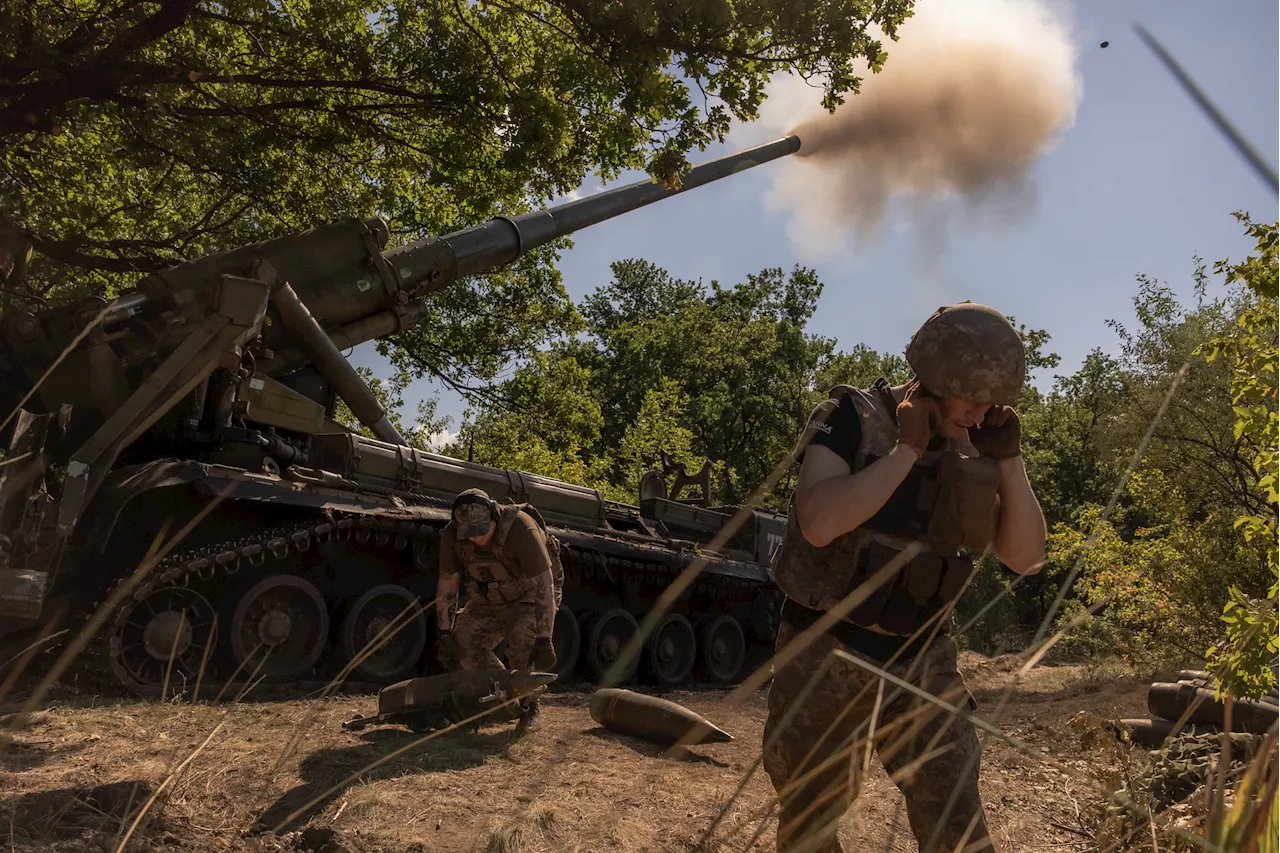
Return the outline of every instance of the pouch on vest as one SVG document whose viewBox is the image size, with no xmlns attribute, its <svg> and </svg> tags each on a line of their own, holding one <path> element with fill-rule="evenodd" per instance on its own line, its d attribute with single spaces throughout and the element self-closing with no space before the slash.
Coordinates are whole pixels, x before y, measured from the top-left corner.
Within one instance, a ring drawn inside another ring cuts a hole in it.
<svg viewBox="0 0 1280 853">
<path fill-rule="evenodd" d="M 479 556 L 473 551 L 468 561 L 464 556 L 464 565 L 466 572 L 477 581 L 484 583 L 502 582 L 511 579 L 512 575 L 500 558 L 493 556 Z"/>
<path fill-rule="evenodd" d="M 966 557 L 952 557 L 947 559 L 945 568 L 938 594 L 943 601 L 952 601 L 958 598 L 976 569 L 976 564 L 973 560 Z"/>
<path fill-rule="evenodd" d="M 529 586 L 520 579 L 509 578 L 502 581 L 483 582 L 472 585 L 469 589 L 469 596 L 473 596 L 487 604 L 509 604 L 526 597 Z"/>
<path fill-rule="evenodd" d="M 914 632 L 918 627 L 927 623 L 943 608 L 953 603 L 959 596 L 968 580 L 976 569 L 976 565 L 972 559 L 962 556 L 953 557 L 936 557 L 942 562 L 935 575 L 931 571 L 929 575 L 938 577 L 938 587 L 928 596 L 918 595 L 928 583 L 924 579 L 915 591 L 918 604 L 915 615 L 916 621 L 910 627 L 909 632 Z"/>
<path fill-rule="evenodd" d="M 966 557 L 949 557 L 925 552 L 916 556 L 877 589 L 872 592 L 864 602 L 850 613 L 849 620 L 864 627 L 877 627 L 897 635 L 910 635 L 957 597 L 975 568 L 974 562 Z M 901 554 L 895 549 L 874 543 L 866 549 L 861 575 L 863 581 Z"/>
<path fill-rule="evenodd" d="M 908 540 L 922 539 L 928 534 L 927 521 L 935 509 L 938 499 L 937 466 L 934 461 L 927 457 L 913 464 L 904 479 L 885 502 L 861 527 L 885 535 Z M 879 457 L 869 457 L 869 465 Z"/>
<path fill-rule="evenodd" d="M 919 625 L 919 612 L 929 596 L 936 591 L 941 579 L 941 558 L 931 554 L 921 554 L 905 566 L 888 592 L 887 601 L 879 616 L 878 625 L 885 630 L 898 635 L 910 635 Z"/>
<path fill-rule="evenodd" d="M 950 451 L 943 454 L 938 467 L 938 492 L 936 505 L 928 527 L 928 536 L 931 541 L 945 550 L 955 551 L 963 546 L 978 552 L 985 551 L 994 538 L 995 522 L 994 510 L 1000 479 L 999 469 L 995 460 L 978 457 L 967 457 Z"/>
<path fill-rule="evenodd" d="M 865 627 L 878 624 L 882 614 L 890 600 L 893 589 L 901 580 L 904 567 L 876 587 L 867 591 L 867 597 L 849 612 L 848 620 Z M 891 547 L 875 541 L 869 541 L 858 556 L 858 569 L 846 594 L 869 582 L 871 576 L 893 560 L 899 552 Z"/>
</svg>

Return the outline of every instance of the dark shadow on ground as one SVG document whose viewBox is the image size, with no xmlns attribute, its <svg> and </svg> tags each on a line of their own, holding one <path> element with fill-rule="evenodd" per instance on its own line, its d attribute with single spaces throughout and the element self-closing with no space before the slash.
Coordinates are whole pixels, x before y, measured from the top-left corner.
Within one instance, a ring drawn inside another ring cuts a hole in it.
<svg viewBox="0 0 1280 853">
<path fill-rule="evenodd" d="M 287 831 L 299 828 L 345 791 L 346 784 L 326 795 L 326 791 L 376 761 L 424 737 L 402 728 L 372 729 L 360 735 L 361 743 L 347 747 L 322 750 L 309 754 L 302 762 L 298 771 L 304 782 L 285 792 L 257 818 L 251 832 Z M 512 727 L 503 725 L 476 733 L 456 731 L 437 736 L 359 775 L 360 782 L 369 782 L 414 773 L 429 773 L 453 771 L 482 765 L 487 757 L 503 752 L 513 741 Z M 278 826 L 300 808 L 304 810 L 283 826 Z"/>
<path fill-rule="evenodd" d="M 664 757 L 667 747 L 630 736 L 616 733 L 602 726 L 597 726 L 581 732 L 586 735 L 613 742 L 626 747 L 639 754 L 656 759 Z M 729 768 L 729 764 L 696 752 L 691 748 L 685 748 L 683 756 L 672 756 L 673 759 L 691 763 L 702 763 L 721 768 Z"/>
<path fill-rule="evenodd" d="M 0 734 L 0 770 L 11 772 L 20 772 L 40 767 L 52 759 L 60 758 L 83 749 L 83 744 L 71 745 L 55 744 L 51 741 L 29 740 L 10 734 L 6 735 Z"/>
<path fill-rule="evenodd" d="M 75 838 L 103 831 L 113 831 L 124 825 L 136 814 L 153 792 L 151 784 L 142 780 L 129 780 L 91 787 L 74 787 L 36 792 L 0 799 L 0 822 L 19 831 L 25 841 L 43 845 L 62 839 Z"/>
</svg>

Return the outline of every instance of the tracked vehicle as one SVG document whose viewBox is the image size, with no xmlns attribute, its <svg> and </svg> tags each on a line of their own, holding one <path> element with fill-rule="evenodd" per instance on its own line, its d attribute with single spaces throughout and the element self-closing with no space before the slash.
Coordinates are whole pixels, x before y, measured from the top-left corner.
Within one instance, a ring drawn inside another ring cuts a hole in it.
<svg viewBox="0 0 1280 853">
<path fill-rule="evenodd" d="M 755 654 L 772 646 L 778 595 L 768 565 L 785 527 L 784 517 L 756 508 L 715 552 L 708 548 L 738 508 L 709 506 L 709 469 L 692 476 L 668 462 L 645 476 L 636 505 L 607 501 L 596 491 L 549 478 L 481 465 L 408 447 L 342 350 L 396 333 L 428 317 L 432 294 L 566 234 L 798 150 L 799 139 L 788 137 L 696 166 L 677 190 L 649 180 L 551 208 L 387 249 L 388 229 L 379 219 L 343 222 L 198 259 L 151 275 L 111 303 L 101 299 L 35 312 L 9 312 L 0 323 L 0 414 L 13 412 L 0 432 L 8 448 L 0 474 L 0 636 L 16 649 L 61 631 L 74 636 L 98 614 L 104 616 L 82 656 L 86 668 L 140 694 L 255 681 L 296 686 L 335 678 L 378 686 L 434 671 L 434 596 L 439 535 L 457 492 L 480 486 L 497 500 L 533 503 L 561 544 L 566 587 L 554 634 L 561 677 L 600 680 L 671 580 L 696 559 L 706 563 L 698 578 L 651 633 L 627 677 L 666 687 L 694 679 L 733 684 Z M 334 421 L 339 399 L 378 437 L 370 439 Z"/>
</svg>

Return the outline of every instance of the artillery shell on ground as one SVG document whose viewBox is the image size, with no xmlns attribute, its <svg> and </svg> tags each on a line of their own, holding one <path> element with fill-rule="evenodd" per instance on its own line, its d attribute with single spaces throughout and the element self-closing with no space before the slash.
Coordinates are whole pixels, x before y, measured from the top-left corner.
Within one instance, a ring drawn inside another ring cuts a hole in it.
<svg viewBox="0 0 1280 853">
<path fill-rule="evenodd" d="M 1162 719 L 1140 719 L 1119 719 L 1119 726 L 1127 730 L 1132 741 L 1137 744 L 1153 749 L 1160 748 L 1166 739 L 1173 735 L 1181 733 L 1200 734 L 1210 733 L 1216 730 L 1190 725 L 1185 725 L 1175 731 L 1174 720 Z"/>
<path fill-rule="evenodd" d="M 619 688 L 602 688 L 593 694 L 590 701 L 590 715 L 595 722 L 613 731 L 638 737 L 665 746 L 732 742 L 733 737 L 698 714 L 672 701 Z"/>
<path fill-rule="evenodd" d="M 1176 680 L 1178 684 L 1192 684 L 1196 686 L 1211 689 L 1217 689 L 1212 677 L 1207 672 L 1190 670 L 1182 670 L 1177 673 Z M 1277 687 L 1273 687 L 1259 700 L 1268 704 L 1279 704 L 1280 691 Z"/>
<path fill-rule="evenodd" d="M 459 671 L 405 680 L 383 688 L 378 695 L 378 714 L 366 717 L 358 717 L 343 724 L 344 730 L 355 731 L 370 725 L 401 723 L 416 731 L 447 728 L 453 725 L 512 720 L 519 715 L 520 708 L 516 700 L 543 692 L 558 676 L 554 673 L 499 669 Z"/>
<path fill-rule="evenodd" d="M 1148 709 L 1155 716 L 1178 721 L 1186 712 L 1188 722 L 1225 727 L 1225 702 L 1216 699 L 1214 690 L 1190 684 L 1156 683 L 1151 685 L 1148 695 Z M 1237 699 L 1233 699 L 1231 713 L 1233 730 L 1265 734 L 1280 719 L 1280 707 L 1270 703 Z"/>
</svg>

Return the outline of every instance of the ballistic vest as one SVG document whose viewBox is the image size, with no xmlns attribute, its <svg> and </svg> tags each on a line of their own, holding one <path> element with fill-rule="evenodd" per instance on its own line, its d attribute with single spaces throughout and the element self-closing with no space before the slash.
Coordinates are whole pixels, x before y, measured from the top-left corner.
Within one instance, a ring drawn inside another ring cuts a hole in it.
<svg viewBox="0 0 1280 853">
<path fill-rule="evenodd" d="M 845 618 L 856 625 L 898 635 L 909 635 L 958 598 L 975 568 L 972 557 L 960 554 L 962 549 L 983 553 L 993 540 L 999 473 L 995 460 L 963 453 L 948 446 L 926 451 L 881 509 L 859 528 L 842 535 L 823 547 L 815 547 L 804 538 L 797 521 L 794 494 L 789 508 L 787 530 L 772 562 L 776 583 L 789 598 L 807 609 L 825 611 L 837 605 L 910 545 L 917 544 L 922 550 L 869 593 Z M 817 431 L 829 431 L 827 420 L 842 397 L 855 407 L 861 427 L 861 441 L 850 464 L 854 474 L 891 452 L 898 440 L 896 402 L 883 378 L 868 390 L 839 386 L 830 390 L 828 400 L 815 409 L 801 439 L 801 451 Z"/>
<path fill-rule="evenodd" d="M 488 550 L 480 550 L 469 540 L 457 540 L 456 553 L 472 587 L 471 594 L 479 593 L 481 597 L 491 598 L 488 588 L 491 583 L 500 588 L 519 577 L 522 569 L 505 547 L 506 541 L 519 514 L 523 512 L 533 518 L 543 532 L 550 561 L 555 593 L 555 603 L 558 609 L 562 598 L 563 570 L 558 539 L 548 531 L 545 520 L 532 504 L 500 504 L 494 536 Z"/>
</svg>

